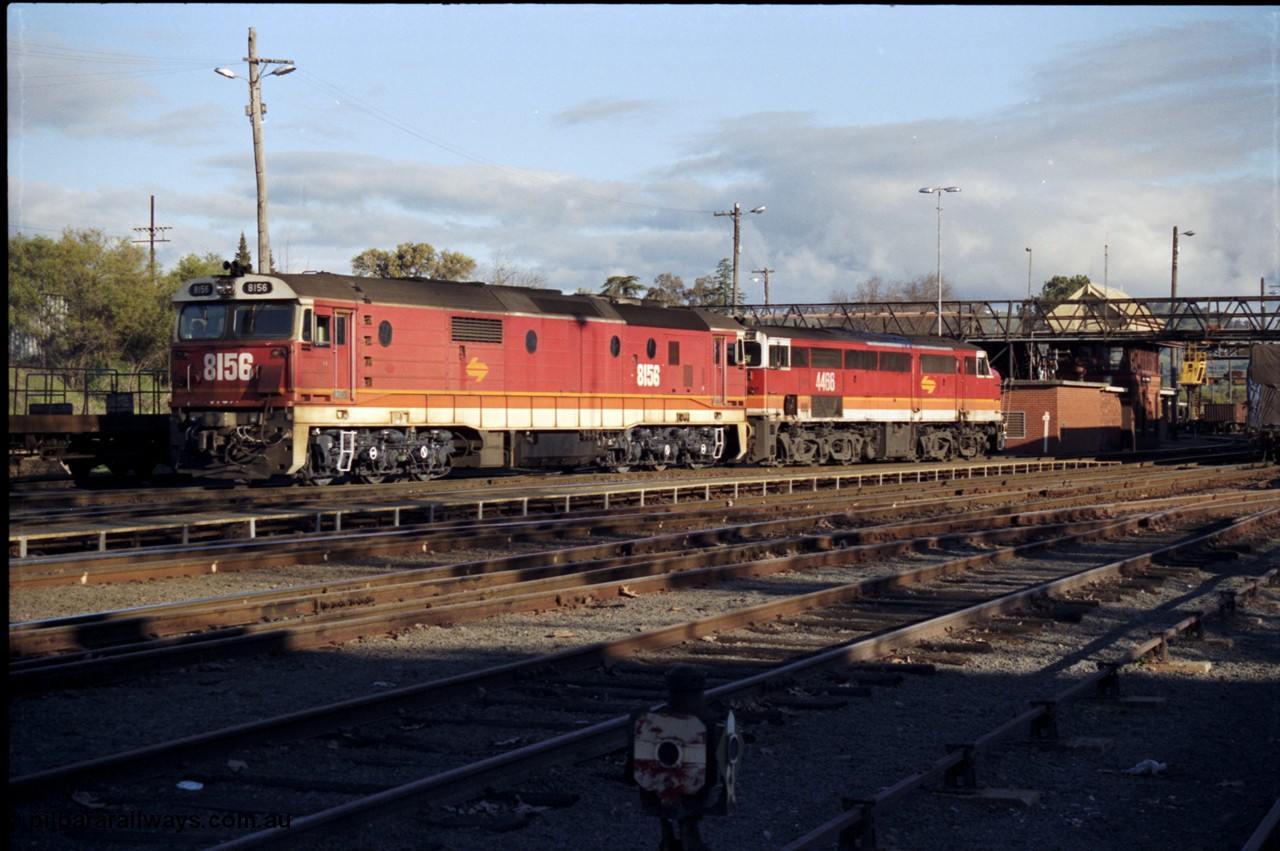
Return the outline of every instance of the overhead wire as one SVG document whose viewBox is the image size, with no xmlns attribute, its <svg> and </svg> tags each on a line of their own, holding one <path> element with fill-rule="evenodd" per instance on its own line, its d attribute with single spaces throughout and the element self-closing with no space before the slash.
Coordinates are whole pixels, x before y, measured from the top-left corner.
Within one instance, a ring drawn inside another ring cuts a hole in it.
<svg viewBox="0 0 1280 851">
<path fill-rule="evenodd" d="M 188 57 L 163 57 L 38 43 L 10 36 L 7 40 L 7 51 L 14 56 L 92 64 L 99 67 L 91 70 L 51 74 L 46 67 L 33 74 L 25 71 L 10 77 L 23 90 L 78 85 L 97 80 L 136 79 L 184 74 L 203 69 L 238 64 L 242 59 L 211 67 L 207 61 Z M 463 159 L 531 184 L 541 185 L 556 192 L 588 199 L 600 203 L 658 211 L 710 215 L 715 211 L 662 206 L 589 192 L 567 186 L 561 181 L 525 170 L 502 165 L 469 152 L 430 134 L 385 110 L 303 68 L 297 68 L 299 81 L 336 100 L 339 105 L 364 114 L 403 133 Z"/>
<path fill-rule="evenodd" d="M 337 99 L 339 103 L 366 114 L 413 137 L 467 160 L 529 182 L 551 187 L 558 191 L 598 201 L 658 211 L 709 214 L 715 211 L 675 208 L 626 200 L 611 196 L 606 196 L 569 188 L 555 181 L 525 170 L 505 166 L 472 154 L 435 137 L 327 81 L 299 67 L 299 75 L 305 83 L 322 92 Z"/>
</svg>

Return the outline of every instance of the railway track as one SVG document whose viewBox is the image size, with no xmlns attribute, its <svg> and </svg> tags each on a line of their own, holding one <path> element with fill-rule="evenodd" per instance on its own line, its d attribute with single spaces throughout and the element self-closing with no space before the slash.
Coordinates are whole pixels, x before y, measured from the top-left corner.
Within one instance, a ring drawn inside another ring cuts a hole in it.
<svg viewBox="0 0 1280 851">
<path fill-rule="evenodd" d="M 936 520 L 891 523 L 817 534 L 802 531 L 867 519 L 856 512 L 799 516 L 557 551 L 422 569 L 283 590 L 10 626 L 9 687 L 25 690 L 119 678 L 135 671 L 263 652 L 264 648 L 294 651 L 405 629 L 473 622 L 514 611 L 537 611 L 629 595 L 654 593 L 837 564 L 865 563 L 905 552 L 927 552 L 940 546 L 1004 546 L 1010 551 L 1064 547 L 1073 542 L 1131 531 L 1150 521 L 1155 509 L 1222 513 L 1267 503 L 1254 497 L 1193 496 L 1138 504 L 1061 508 L 1079 498 L 1062 498 L 1026 504 L 1017 513 L 984 509 Z M 678 518 L 668 525 L 678 527 L 692 521 Z M 651 529 L 652 520 L 644 516 L 639 525 Z M 636 527 L 623 522 L 620 529 L 635 533 Z"/>
<path fill-rule="evenodd" d="M 279 539 L 287 537 L 305 562 L 308 537 L 320 552 L 368 529 L 391 529 L 402 539 L 434 526 L 437 552 L 449 548 L 450 527 L 461 537 L 484 533 L 501 521 L 532 517 L 572 517 L 591 524 L 629 510 L 655 514 L 702 504 L 714 512 L 725 506 L 776 505 L 807 501 L 879 502 L 893 504 L 926 499 L 998 500 L 1001 494 L 1012 500 L 1026 494 L 1079 491 L 1092 485 L 1095 494 L 1146 488 L 1170 490 L 1187 487 L 1187 468 L 1133 469 L 1105 467 L 1065 473 L 1053 470 L 966 481 L 934 476 L 904 482 L 900 476 L 849 479 L 843 475 L 703 482 L 636 488 L 587 489 L 571 494 L 562 491 L 510 497 L 488 494 L 486 499 L 461 498 L 453 502 L 380 502 L 342 505 L 327 513 L 283 509 L 277 505 L 189 515 L 172 508 L 164 522 L 141 525 L 114 518 L 87 523 L 11 527 L 10 585 L 150 580 L 169 575 L 146 565 L 164 562 L 185 566 L 186 575 L 258 563 L 236 555 L 280 547 Z M 1247 464 L 1214 469 L 1215 479 L 1257 476 L 1258 465 Z"/>
<path fill-rule="evenodd" d="M 1010 560 L 1004 552 L 985 553 L 980 575 L 958 583 L 958 571 L 974 571 L 974 557 L 946 561 L 914 572 L 797 595 L 620 640 L 430 683 L 352 705 L 332 706 L 274 719 L 246 729 L 243 725 L 90 763 L 47 770 L 11 780 L 11 793 L 37 802 L 42 788 L 84 788 L 96 777 L 109 776 L 107 797 L 120 807 L 121 795 L 134 795 L 137 807 L 179 803 L 172 790 L 128 778 L 146 775 L 208 752 L 243 754 L 236 760 L 259 765 L 268 757 L 241 748 L 265 740 L 268 752 L 305 735 L 311 738 L 291 748 L 291 758 L 318 759 L 334 748 L 359 755 L 340 777 L 284 782 L 283 777 L 253 779 L 282 795 L 288 785 L 304 800 L 328 799 L 329 807 L 292 821 L 291 830 L 332 829 L 406 805 L 459 800 L 513 774 L 614 752 L 625 740 L 626 710 L 645 706 L 661 694 L 662 675 L 674 665 L 692 662 L 711 672 L 707 697 L 729 704 L 780 692 L 799 677 L 882 657 L 931 639 L 940 641 L 943 652 L 957 652 L 957 643 L 945 640 L 966 625 L 1042 601 L 1052 593 L 1092 585 L 1161 555 L 1172 556 L 1169 539 L 1181 538 L 1181 547 L 1204 546 L 1202 537 L 1151 533 L 1125 565 L 1112 562 L 1063 575 L 1059 561 Z M 438 762 L 442 729 L 479 728 L 486 752 L 503 742 L 506 750 L 462 766 Z M 413 754 L 414 778 L 352 800 L 349 790 L 364 788 L 371 753 L 381 776 L 403 775 L 405 752 Z M 226 847 L 248 847 L 299 836 L 296 832 L 268 831 L 230 839 Z M 185 776 L 203 777 L 212 787 L 227 782 L 215 766 L 193 772 L 188 765 Z M 198 847 L 228 836 L 225 832 L 192 830 L 188 836 Z M 228 812 L 253 812 L 252 802 L 227 803 Z M 362 728 L 374 718 L 392 718 L 391 727 Z M 301 813 L 301 803 L 280 804 L 282 811 Z M 1219 534 L 1244 534 L 1243 523 Z M 311 758 L 297 754 L 299 746 L 315 753 Z M 1266 523 L 1265 514 L 1247 522 Z"/>
<path fill-rule="evenodd" d="M 319 489 L 273 488 L 165 491 L 162 497 L 136 492 L 115 492 L 110 502 L 93 501 L 92 495 L 74 494 L 68 499 L 32 494 L 10 509 L 10 555 L 23 558 L 227 539 L 264 537 L 466 519 L 481 520 L 551 514 L 575 515 L 712 500 L 788 497 L 797 493 L 835 491 L 850 493 L 939 486 L 944 482 L 993 481 L 1014 477 L 1033 484 L 1037 478 L 1050 485 L 1077 475 L 1118 466 L 1113 462 L 1040 460 L 975 464 L 888 466 L 869 472 L 851 472 L 846 468 L 815 468 L 811 473 L 719 470 L 614 476 L 469 480 L 462 482 Z"/>
<path fill-rule="evenodd" d="M 914 532 L 922 547 L 905 547 L 913 512 L 938 511 L 937 496 L 875 509 L 832 511 L 833 494 L 805 493 L 799 510 L 771 496 L 772 505 L 658 505 L 667 536 L 644 540 L 615 513 L 611 556 L 579 531 L 557 533 L 583 550 L 579 563 L 561 552 L 548 567 L 513 558 L 460 567 L 473 575 L 428 579 L 431 569 L 459 570 L 460 565 L 417 568 L 371 582 L 394 596 L 435 581 L 435 597 L 410 603 L 420 612 L 447 611 L 434 627 L 416 620 L 388 630 L 393 611 L 366 607 L 373 632 L 392 634 L 368 646 L 439 641 L 403 668 L 349 643 L 370 673 L 326 647 L 276 644 L 271 655 L 181 662 L 171 675 L 134 667 L 127 688 L 94 686 L 86 676 L 73 691 L 23 697 L 16 707 L 31 738 L 11 748 L 10 792 L 20 799 L 10 831 L 26 847 L 246 847 L 288 841 L 310 847 L 350 847 L 354 829 L 373 847 L 491 848 L 502 830 L 557 823 L 598 795 L 632 828 L 613 847 L 652 847 L 658 836 L 653 822 L 633 814 L 636 792 L 617 783 L 628 713 L 662 701 L 665 675 L 676 665 L 693 664 L 709 676 L 708 696 L 718 712 L 734 711 L 755 760 L 762 743 L 782 752 L 799 744 L 765 731 L 800 714 L 826 714 L 906 676 L 991 652 L 994 645 L 1035 639 L 1039 625 L 1091 615 L 1123 594 L 1145 595 L 1171 577 L 1182 583 L 1197 573 L 1179 563 L 1204 551 L 1203 533 L 1227 536 L 1211 553 L 1245 552 L 1225 541 L 1246 531 L 1226 518 L 1249 516 L 1274 543 L 1272 492 L 1152 498 L 1164 485 L 1134 475 L 1104 483 L 1115 507 L 1083 507 L 1057 483 L 987 495 L 994 503 L 1016 501 L 1018 513 L 982 506 L 977 491 L 955 496 L 971 509 Z M 63 649 L 30 651 L 29 660 L 80 664 L 63 655 L 98 628 L 139 617 L 126 633 L 181 624 L 183 603 L 169 608 L 31 626 L 63 631 Z M 68 727 L 62 704 L 98 707 L 92 722 L 77 729 L 77 757 L 50 760 L 42 746 Z M 805 825 L 773 823 L 769 841 L 738 841 L 729 847 L 781 847 L 838 817 L 815 811 Z M 265 607 L 235 614 L 232 599 L 187 605 L 191 625 L 211 625 L 210 611 L 226 610 L 232 621 L 264 616 Z M 92 812 L 117 815 L 123 830 L 40 830 L 40 819 L 81 823 Z M 168 707 L 200 707 L 196 718 L 147 713 L 146 733 L 122 730 L 151 700 Z M 198 816 L 177 836 L 128 819 L 159 814 Z M 266 593 L 253 605 L 308 605 L 299 588 Z M 515 603 L 536 582 L 580 583 L 547 589 L 525 610 Z M 1140 576 L 1116 559 L 1121 551 L 1131 560 L 1167 563 Z M 694 531 L 731 509 L 746 510 L 728 527 Z M 314 683 L 277 692 L 292 668 Z M 1076 529 L 1029 526 L 1033 512 Z M 1083 591 L 1044 587 L 1069 573 Z M 260 829 L 271 814 L 288 816 L 289 828 Z M 868 667 L 878 659 L 896 662 L 892 677 Z M 687 578 L 674 582 L 659 575 L 665 561 Z M 999 537 L 1030 531 L 1035 543 L 1016 544 Z M 192 635 L 177 628 L 157 640 L 178 643 Z M 647 612 L 629 626 L 613 622 L 632 610 Z M 358 591 L 333 580 L 326 587 L 336 595 Z M 1044 549 L 1046 535 L 1079 535 Z M 1122 537 L 1103 539 L 1097 527 L 1110 524 Z M 216 816 L 240 819 L 235 825 L 214 827 Z M 881 778 L 887 786 L 912 774 Z M 645 577 L 626 572 L 640 562 Z"/>
</svg>

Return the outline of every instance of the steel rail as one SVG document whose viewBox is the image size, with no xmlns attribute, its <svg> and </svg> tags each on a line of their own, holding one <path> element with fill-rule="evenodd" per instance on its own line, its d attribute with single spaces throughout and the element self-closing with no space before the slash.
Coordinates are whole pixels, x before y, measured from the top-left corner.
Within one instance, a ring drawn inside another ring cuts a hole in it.
<svg viewBox="0 0 1280 851">
<path fill-rule="evenodd" d="M 266 508 L 241 512 L 221 510 L 218 514 L 160 522 L 120 522 L 87 529 L 45 530 L 10 521 L 9 550 L 25 560 L 33 547 L 71 539 L 87 541 L 104 553 L 113 539 L 130 540 L 141 535 L 166 533 L 170 539 L 188 540 L 195 531 L 207 535 L 211 529 L 273 523 L 306 523 L 318 532 L 341 529 L 343 524 L 389 517 L 392 524 L 398 526 L 402 515 L 427 523 L 462 517 L 484 520 L 492 517 L 529 516 L 530 505 L 546 504 L 548 511 L 579 512 L 608 512 L 627 505 L 643 507 L 722 498 L 741 499 L 756 495 L 764 497 L 830 490 L 987 479 L 1030 472 L 1082 470 L 1121 466 L 1116 462 L 1069 460 L 1061 461 L 1008 461 L 961 467 L 931 467 L 853 473 L 841 468 L 799 474 L 741 477 L 705 477 L 698 481 L 557 485 L 531 496 L 528 487 L 510 489 L 515 493 L 494 495 L 491 488 L 477 499 L 471 491 L 460 491 L 370 505 L 365 495 L 348 495 L 343 505 L 314 508 Z M 162 509 L 170 518 L 174 513 L 170 508 Z"/>
<path fill-rule="evenodd" d="M 626 558 L 622 564 L 524 582 L 518 574 L 507 586 L 456 592 L 437 605 L 395 594 L 392 602 L 355 609 L 339 607 L 309 616 L 299 624 L 253 623 L 189 635 L 95 648 L 59 656 L 29 658 L 10 661 L 8 680 L 10 687 L 23 692 L 66 684 L 83 685 L 103 677 L 118 677 L 141 667 L 148 671 L 238 654 L 302 650 L 425 625 L 443 625 L 475 621 L 498 615 L 529 612 L 617 597 L 622 593 L 654 593 L 731 580 L 861 561 L 879 556 L 928 551 L 942 545 L 963 543 L 995 545 L 1044 533 L 1082 541 L 1118 527 L 1113 517 L 1037 527 L 1008 525 L 998 529 L 944 533 L 945 522 L 930 523 L 936 529 L 912 538 L 896 539 L 886 533 L 872 536 L 891 539 L 840 547 L 840 534 L 720 547 L 658 560 L 645 553 Z M 813 552 L 761 559 L 763 552 L 807 545 Z M 1125 524 L 1127 530 L 1137 529 L 1137 517 Z M 137 634 L 148 634 L 143 625 Z"/>
<path fill-rule="evenodd" d="M 1214 603 L 1181 619 L 1149 640 L 1127 650 L 1118 661 L 1098 662 L 1096 671 L 1047 699 L 1031 701 L 1033 707 L 967 743 L 952 746 L 949 753 L 932 764 L 928 769 L 905 778 L 883 789 L 870 799 L 854 801 L 849 809 L 784 846 L 780 851 L 801 851 L 844 839 L 848 835 L 864 832 L 880 811 L 926 785 L 942 779 L 976 754 L 1051 715 L 1059 706 L 1085 697 L 1111 691 L 1103 688 L 1104 684 L 1115 679 L 1125 664 L 1139 662 L 1153 653 L 1162 652 L 1170 640 L 1188 632 L 1198 631 L 1206 619 L 1234 609 L 1238 598 L 1253 596 L 1262 585 L 1274 580 L 1279 570 L 1273 569 L 1255 577 L 1234 595 L 1223 595 Z M 1094 569 L 1110 575 L 1147 566 L 1148 562 L 1135 563 L 1135 558 Z M 1047 584 L 1046 593 L 1068 590 L 1072 587 L 1061 580 Z M 1240 527 L 1222 531 L 1229 536 L 1239 533 Z M 1170 555 L 1166 550 L 1152 556 Z M 1260 516 L 1241 519 L 1251 522 Z"/>
<path fill-rule="evenodd" d="M 423 799 L 454 800 L 471 794 L 498 780 L 509 781 L 513 773 L 530 771 L 548 765 L 604 755 L 624 746 L 630 716 L 621 716 L 574 733 L 558 736 L 498 756 L 352 800 L 336 807 L 293 819 L 289 831 L 272 830 L 255 832 L 215 846 L 213 851 L 229 851 L 297 841 L 315 830 L 337 826 L 372 814 L 421 803 Z M 841 647 L 706 691 L 707 700 L 749 697 L 773 691 L 801 675 L 826 668 L 881 657 L 902 647 L 945 634 L 951 629 L 997 614 L 1016 610 L 1036 598 L 1093 583 L 1151 563 L 1154 558 L 1225 538 L 1233 538 L 1274 519 L 1280 510 L 1270 509 L 1239 520 L 1224 529 L 1184 542 L 1010 594 L 982 604 Z"/>
<path fill-rule="evenodd" d="M 286 553 L 300 563 L 339 559 L 354 546 L 381 553 L 449 550 L 448 534 L 466 537 L 469 545 L 480 546 L 484 536 L 526 534 L 517 523 L 529 523 L 525 528 L 572 528 L 575 523 L 595 529 L 603 528 L 599 515 L 578 514 L 570 518 L 546 518 L 530 521 L 490 521 L 474 524 L 396 526 L 390 529 L 319 533 L 283 541 L 278 538 L 243 539 L 196 546 L 174 546 L 34 559 L 12 559 L 10 563 L 10 587 L 33 587 L 139 579 L 148 580 L 272 566 Z M 962 490 L 948 493 L 949 500 L 970 494 L 972 500 L 998 501 L 1001 494 L 1036 493 L 1054 487 L 1069 490 L 1079 488 L 1078 483 L 1065 481 L 1055 484 L 1004 484 L 991 491 L 978 488 L 974 495 Z M 1165 480 L 1181 484 L 1186 480 L 1174 469 L 1141 475 L 1142 486 L 1155 487 Z M 696 516 L 698 509 L 678 508 L 676 503 L 645 510 L 670 513 L 677 510 Z M 616 510 L 607 513 L 610 523 L 622 523 L 627 515 L 619 515 Z M 1243 477 L 1256 470 L 1245 466 L 1229 472 Z M 735 508 L 758 497 L 730 499 Z M 723 512 L 724 506 L 711 505 L 704 510 L 713 514 Z M 896 494 L 859 493 L 859 497 L 880 496 L 890 499 Z M 1133 479 L 1134 474 L 1127 471 L 1117 478 L 1121 483 Z M 800 495 L 800 499 L 819 499 L 821 493 Z M 777 496 L 761 511 L 776 506 Z M 421 535 L 436 540 L 419 544 Z M 1119 491 L 1140 485 L 1114 486 Z M 393 544 L 398 539 L 409 539 L 407 544 Z M 386 546 L 376 543 L 382 535 Z M 1110 475 L 1104 482 L 1117 482 Z"/>
<path fill-rule="evenodd" d="M 154 768 L 181 760 L 224 751 L 228 747 L 302 738 L 332 729 L 335 723 L 363 724 L 393 716 L 399 711 L 458 694 L 472 694 L 478 686 L 490 691 L 522 682 L 542 671 L 571 671 L 614 662 L 643 651 L 669 647 L 712 634 L 873 595 L 897 587 L 921 583 L 1017 554 L 1030 554 L 1053 545 L 1052 541 L 974 555 L 897 575 L 853 583 L 662 628 L 608 642 L 601 642 L 461 675 L 223 729 L 9 779 L 10 793 L 23 797 L 81 782 Z M 836 649 L 796 664 L 805 667 L 817 660 L 840 660 L 860 647 L 874 646 L 880 656 L 897 649 L 896 637 L 924 627 L 917 625 Z M 1220 530 L 1159 551 L 1176 552 L 1226 534 L 1230 530 Z M 1004 605 L 1003 600 L 1030 600 L 1036 597 L 1033 590 L 999 598 L 975 609 Z M 786 666 L 778 676 L 784 679 L 799 668 Z M 873 656 L 860 655 L 843 662 L 864 660 Z M 750 678 L 754 688 L 766 680 Z M 1123 529 L 1131 528 L 1128 523 L 1116 525 Z"/>
<path fill-rule="evenodd" d="M 110 611 L 9 625 L 10 656 L 30 657 L 88 649 L 92 653 L 141 635 L 156 638 L 228 628 L 315 614 L 330 609 L 368 608 L 386 600 L 404 601 L 407 595 L 439 601 L 451 594 L 504 585 L 516 579 L 527 582 L 552 574 L 558 577 L 628 564 L 628 556 L 652 556 L 754 538 L 793 534 L 798 530 L 835 526 L 888 513 L 901 514 L 897 509 L 857 510 L 803 516 L 692 532 L 678 532 L 635 541 L 577 547 L 551 552 L 397 571 L 392 573 L 114 611 Z M 1151 512 L 1162 506 L 1227 499 L 1227 495 L 1168 497 L 1121 503 L 1118 491 L 1107 506 L 1075 504 L 1075 499 L 1054 498 L 1024 503 L 1014 515 L 1001 508 L 986 508 L 949 515 L 943 520 L 920 520 L 827 533 L 835 546 L 846 547 L 874 536 L 900 538 L 948 532 L 967 523 L 986 523 L 990 527 L 1052 522 L 1051 511 L 1060 519 L 1082 519 L 1090 514 Z M 742 544 L 741 552 L 750 553 L 751 544 Z M 699 511 L 692 519 L 704 519 L 706 512 Z M 788 545 L 771 539 L 768 546 Z M 801 535 L 796 541 L 807 541 L 812 535 Z M 931 500 L 916 505 L 929 507 Z"/>
</svg>

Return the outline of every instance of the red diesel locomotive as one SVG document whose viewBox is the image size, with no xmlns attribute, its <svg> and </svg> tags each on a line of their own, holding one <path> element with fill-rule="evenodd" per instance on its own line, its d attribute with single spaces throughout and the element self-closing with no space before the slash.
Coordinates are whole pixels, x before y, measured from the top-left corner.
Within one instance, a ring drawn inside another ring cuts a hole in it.
<svg viewBox="0 0 1280 851">
<path fill-rule="evenodd" d="M 188 282 L 174 297 L 177 319 L 172 361 L 172 445 L 175 470 L 195 476 L 247 481 L 285 478 L 322 485 L 338 479 L 377 482 L 393 476 L 429 480 L 460 467 L 650 469 L 746 461 L 765 464 L 847 463 L 885 458 L 934 459 L 973 457 L 1001 446 L 1000 385 L 981 350 L 967 344 L 825 330 L 747 326 L 715 312 L 543 290 L 417 279 L 405 280 L 310 273 L 214 276 Z"/>
<path fill-rule="evenodd" d="M 985 351 L 975 346 L 939 338 L 909 338 L 895 335 L 859 334 L 833 329 L 778 327 L 759 327 L 746 330 L 747 411 L 752 430 L 748 460 L 760 463 L 808 464 L 845 463 L 883 459 L 936 460 L 977 457 L 1004 448 L 999 376 L 992 371 Z"/>
<path fill-rule="evenodd" d="M 564 468 L 590 464 L 613 470 L 707 465 L 743 454 L 745 374 L 736 361 L 742 328 L 730 318 L 703 311 L 611 302 L 597 296 L 566 296 L 554 291 L 429 280 L 392 280 L 312 273 L 208 277 L 189 282 L 174 296 L 178 317 L 172 364 L 174 466 L 181 474 L 256 481 L 281 476 L 322 484 L 340 477 L 375 483 L 391 475 L 430 480 L 456 467 Z"/>
</svg>

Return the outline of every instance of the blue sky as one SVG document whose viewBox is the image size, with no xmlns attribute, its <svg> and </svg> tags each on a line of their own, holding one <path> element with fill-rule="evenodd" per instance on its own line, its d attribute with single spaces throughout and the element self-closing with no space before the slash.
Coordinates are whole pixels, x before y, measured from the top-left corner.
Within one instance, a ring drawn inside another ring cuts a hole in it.
<svg viewBox="0 0 1280 851">
<path fill-rule="evenodd" d="M 1138 296 L 1168 296 L 1173 226 L 1196 233 L 1179 242 L 1178 295 L 1253 295 L 1280 282 L 1280 18 L 1279 7 L 619 6 L 17 4 L 7 6 L 9 234 L 56 236 L 67 227 L 138 239 L 156 198 L 156 225 L 169 227 L 156 259 L 168 267 L 187 253 L 232 255 L 242 234 L 256 252 L 256 199 L 247 83 L 213 74 L 218 65 L 246 74 L 248 31 L 256 29 L 259 56 L 293 61 L 298 71 L 262 83 L 272 253 L 287 271 L 347 271 L 363 249 L 419 241 L 472 256 L 483 279 L 495 264 L 536 275 L 555 290 L 597 289 L 611 275 L 699 277 L 732 254 L 732 220 L 713 213 L 766 206 L 765 213 L 743 216 L 740 278 L 747 303 L 764 300 L 756 269 L 769 267 L 772 302 L 821 302 L 872 277 L 899 282 L 933 274 L 939 259 L 937 199 L 920 187 L 958 185 L 943 201 L 940 256 L 944 277 L 963 298 L 1020 298 L 1051 276 L 1084 274 Z"/>
</svg>

